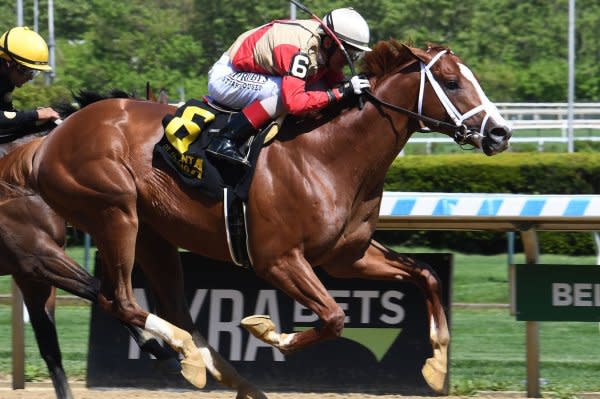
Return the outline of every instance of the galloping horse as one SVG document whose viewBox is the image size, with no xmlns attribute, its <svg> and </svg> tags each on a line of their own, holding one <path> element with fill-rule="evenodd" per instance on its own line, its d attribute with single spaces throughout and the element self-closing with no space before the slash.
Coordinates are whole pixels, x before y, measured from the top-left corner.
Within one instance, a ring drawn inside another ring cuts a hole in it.
<svg viewBox="0 0 600 399">
<path fill-rule="evenodd" d="M 409 48 L 392 40 L 378 43 L 364 59 L 364 70 L 371 82 L 370 100 L 362 109 L 349 107 L 334 115 L 324 113 L 307 121 L 287 125 L 259 156 L 247 203 L 248 248 L 255 273 L 318 315 L 322 323 L 317 328 L 295 333 L 278 333 L 268 316 L 251 316 L 242 322 L 251 333 L 287 354 L 327 339 L 341 336 L 345 314 L 313 272 L 317 265 L 335 277 L 412 281 L 424 291 L 429 317 L 432 354 L 423 367 L 422 373 L 433 390 L 442 391 L 445 383 L 449 331 L 440 300 L 440 285 L 430 267 L 389 250 L 371 238 L 377 224 L 385 172 L 420 123 L 451 136 L 460 144 L 472 144 L 490 156 L 506 149 L 511 132 L 493 104 L 487 98 L 469 68 L 447 48 L 431 47 L 426 50 Z M 38 190 L 49 205 L 73 225 L 92 234 L 106 268 L 98 303 L 122 320 L 157 335 L 183 355 L 182 374 L 199 388 L 205 385 L 205 367 L 216 374 L 214 357 L 194 328 L 183 298 L 181 267 L 177 249 L 181 247 L 218 260 L 232 261 L 227 242 L 222 202 L 205 198 L 201 193 L 184 186 L 164 164 L 152 158 L 154 144 L 163 136 L 161 118 L 175 109 L 161 104 L 120 99 L 96 102 L 71 115 L 48 138 L 32 148 L 21 169 L 22 177 Z M 135 259 L 141 264 L 151 284 L 177 296 L 172 302 L 160 301 L 178 315 L 173 324 L 141 309 L 134 299 L 130 276 Z"/>
</svg>

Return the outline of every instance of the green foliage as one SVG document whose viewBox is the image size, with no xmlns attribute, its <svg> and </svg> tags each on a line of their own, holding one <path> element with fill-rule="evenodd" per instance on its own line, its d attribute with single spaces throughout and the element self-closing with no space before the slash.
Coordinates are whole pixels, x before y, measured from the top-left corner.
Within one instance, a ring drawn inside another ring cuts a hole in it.
<svg viewBox="0 0 600 399">
<path fill-rule="evenodd" d="M 55 85 L 65 92 L 83 89 L 109 90 L 115 88 L 142 93 L 148 80 L 155 89 L 167 88 L 171 97 L 176 100 L 200 96 L 206 93 L 206 74 L 212 65 L 240 33 L 274 19 L 289 17 L 290 4 L 280 0 L 232 0 L 224 1 L 186 0 L 172 1 L 162 0 L 117 2 L 109 0 L 94 0 L 87 2 L 64 0 L 55 3 L 56 67 Z M 332 8 L 353 5 L 366 17 L 372 29 L 372 42 L 394 38 L 422 47 L 429 42 L 448 45 L 478 74 L 489 97 L 496 101 L 565 101 L 567 82 L 567 2 L 563 0 L 536 0 L 525 2 L 510 0 L 481 0 L 459 3 L 448 0 L 373 0 L 367 5 L 338 0 L 313 0 L 304 3 L 316 14 L 322 16 Z M 600 4 L 595 0 L 578 0 L 577 4 L 576 99 L 586 101 L 600 101 L 600 43 L 597 39 L 597 28 L 600 24 Z M 3 2 L 0 6 L 0 20 L 5 21 L 4 31 L 16 23 L 14 2 Z M 47 0 L 39 0 L 39 25 L 41 34 L 47 38 Z M 33 27 L 33 10 L 30 3 L 25 2 L 25 23 Z M 297 8 L 297 18 L 309 18 L 304 12 Z M 20 101 L 30 107 L 37 106 L 27 99 Z M 50 103 L 49 98 L 40 98 L 41 104 Z M 23 88 L 14 95 L 22 96 Z"/>
<path fill-rule="evenodd" d="M 39 77 L 33 82 L 23 86 L 15 93 L 14 104 L 17 109 L 27 110 L 58 103 L 63 103 L 72 101 L 71 92 L 63 86 L 57 85 L 48 86 L 43 83 L 43 78 Z"/>
<path fill-rule="evenodd" d="M 600 193 L 600 159 L 593 153 L 516 153 L 506 152 L 493 157 L 486 157 L 479 153 L 426 156 L 413 155 L 397 158 L 388 172 L 385 183 L 385 189 L 391 191 L 450 192 L 552 194 L 593 194 Z"/>
</svg>

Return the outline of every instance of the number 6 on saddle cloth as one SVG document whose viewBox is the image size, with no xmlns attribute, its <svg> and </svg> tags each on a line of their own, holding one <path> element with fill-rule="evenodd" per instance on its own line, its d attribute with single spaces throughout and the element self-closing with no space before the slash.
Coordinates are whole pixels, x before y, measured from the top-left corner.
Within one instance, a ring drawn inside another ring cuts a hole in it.
<svg viewBox="0 0 600 399">
<path fill-rule="evenodd" d="M 279 130 L 280 120 L 273 122 L 246 145 L 243 150 L 247 149 L 250 168 L 235 167 L 230 164 L 208 156 L 205 151 L 211 141 L 227 124 L 232 116 L 236 111 L 226 109 L 211 102 L 206 96 L 202 101 L 191 99 L 177 109 L 174 115 L 166 115 L 162 121 L 165 133 L 159 142 L 154 146 L 154 155 L 158 154 L 177 174 L 184 183 L 190 186 L 199 188 L 209 197 L 216 200 L 223 200 L 223 189 L 228 188 L 245 203 L 257 159 L 263 144 L 276 135 Z"/>
</svg>

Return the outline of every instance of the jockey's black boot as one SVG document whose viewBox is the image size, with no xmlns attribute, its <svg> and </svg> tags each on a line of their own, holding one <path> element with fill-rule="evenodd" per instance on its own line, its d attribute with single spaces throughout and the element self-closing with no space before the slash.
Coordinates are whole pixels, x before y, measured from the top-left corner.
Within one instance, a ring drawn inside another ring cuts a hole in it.
<svg viewBox="0 0 600 399">
<path fill-rule="evenodd" d="M 218 158 L 234 164 L 241 164 L 245 166 L 249 166 L 248 162 L 240 152 L 239 147 L 253 135 L 258 132 L 243 113 L 240 112 L 232 117 L 229 123 L 210 143 L 206 152 Z"/>
</svg>

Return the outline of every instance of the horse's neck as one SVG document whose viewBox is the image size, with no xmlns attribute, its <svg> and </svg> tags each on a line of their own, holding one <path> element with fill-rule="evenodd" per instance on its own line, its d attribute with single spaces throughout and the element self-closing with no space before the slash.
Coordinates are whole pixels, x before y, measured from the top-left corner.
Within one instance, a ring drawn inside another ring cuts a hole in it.
<svg viewBox="0 0 600 399">
<path fill-rule="evenodd" d="M 384 178 L 391 164 L 397 156 L 414 130 L 416 124 L 411 122 L 406 116 L 398 112 L 367 102 L 362 110 L 355 108 L 322 128 L 330 131 L 328 137 L 331 142 L 327 144 L 338 153 L 333 156 L 338 163 L 337 167 L 330 169 L 336 173 L 345 173 L 349 176 L 343 184 L 354 184 L 356 192 L 362 191 L 367 195 L 372 195 L 374 190 L 382 190 Z M 394 76 L 384 80 L 375 88 L 374 95 L 382 100 L 407 109 L 413 109 L 416 105 L 416 97 L 418 93 L 418 74 L 414 73 Z"/>
</svg>

